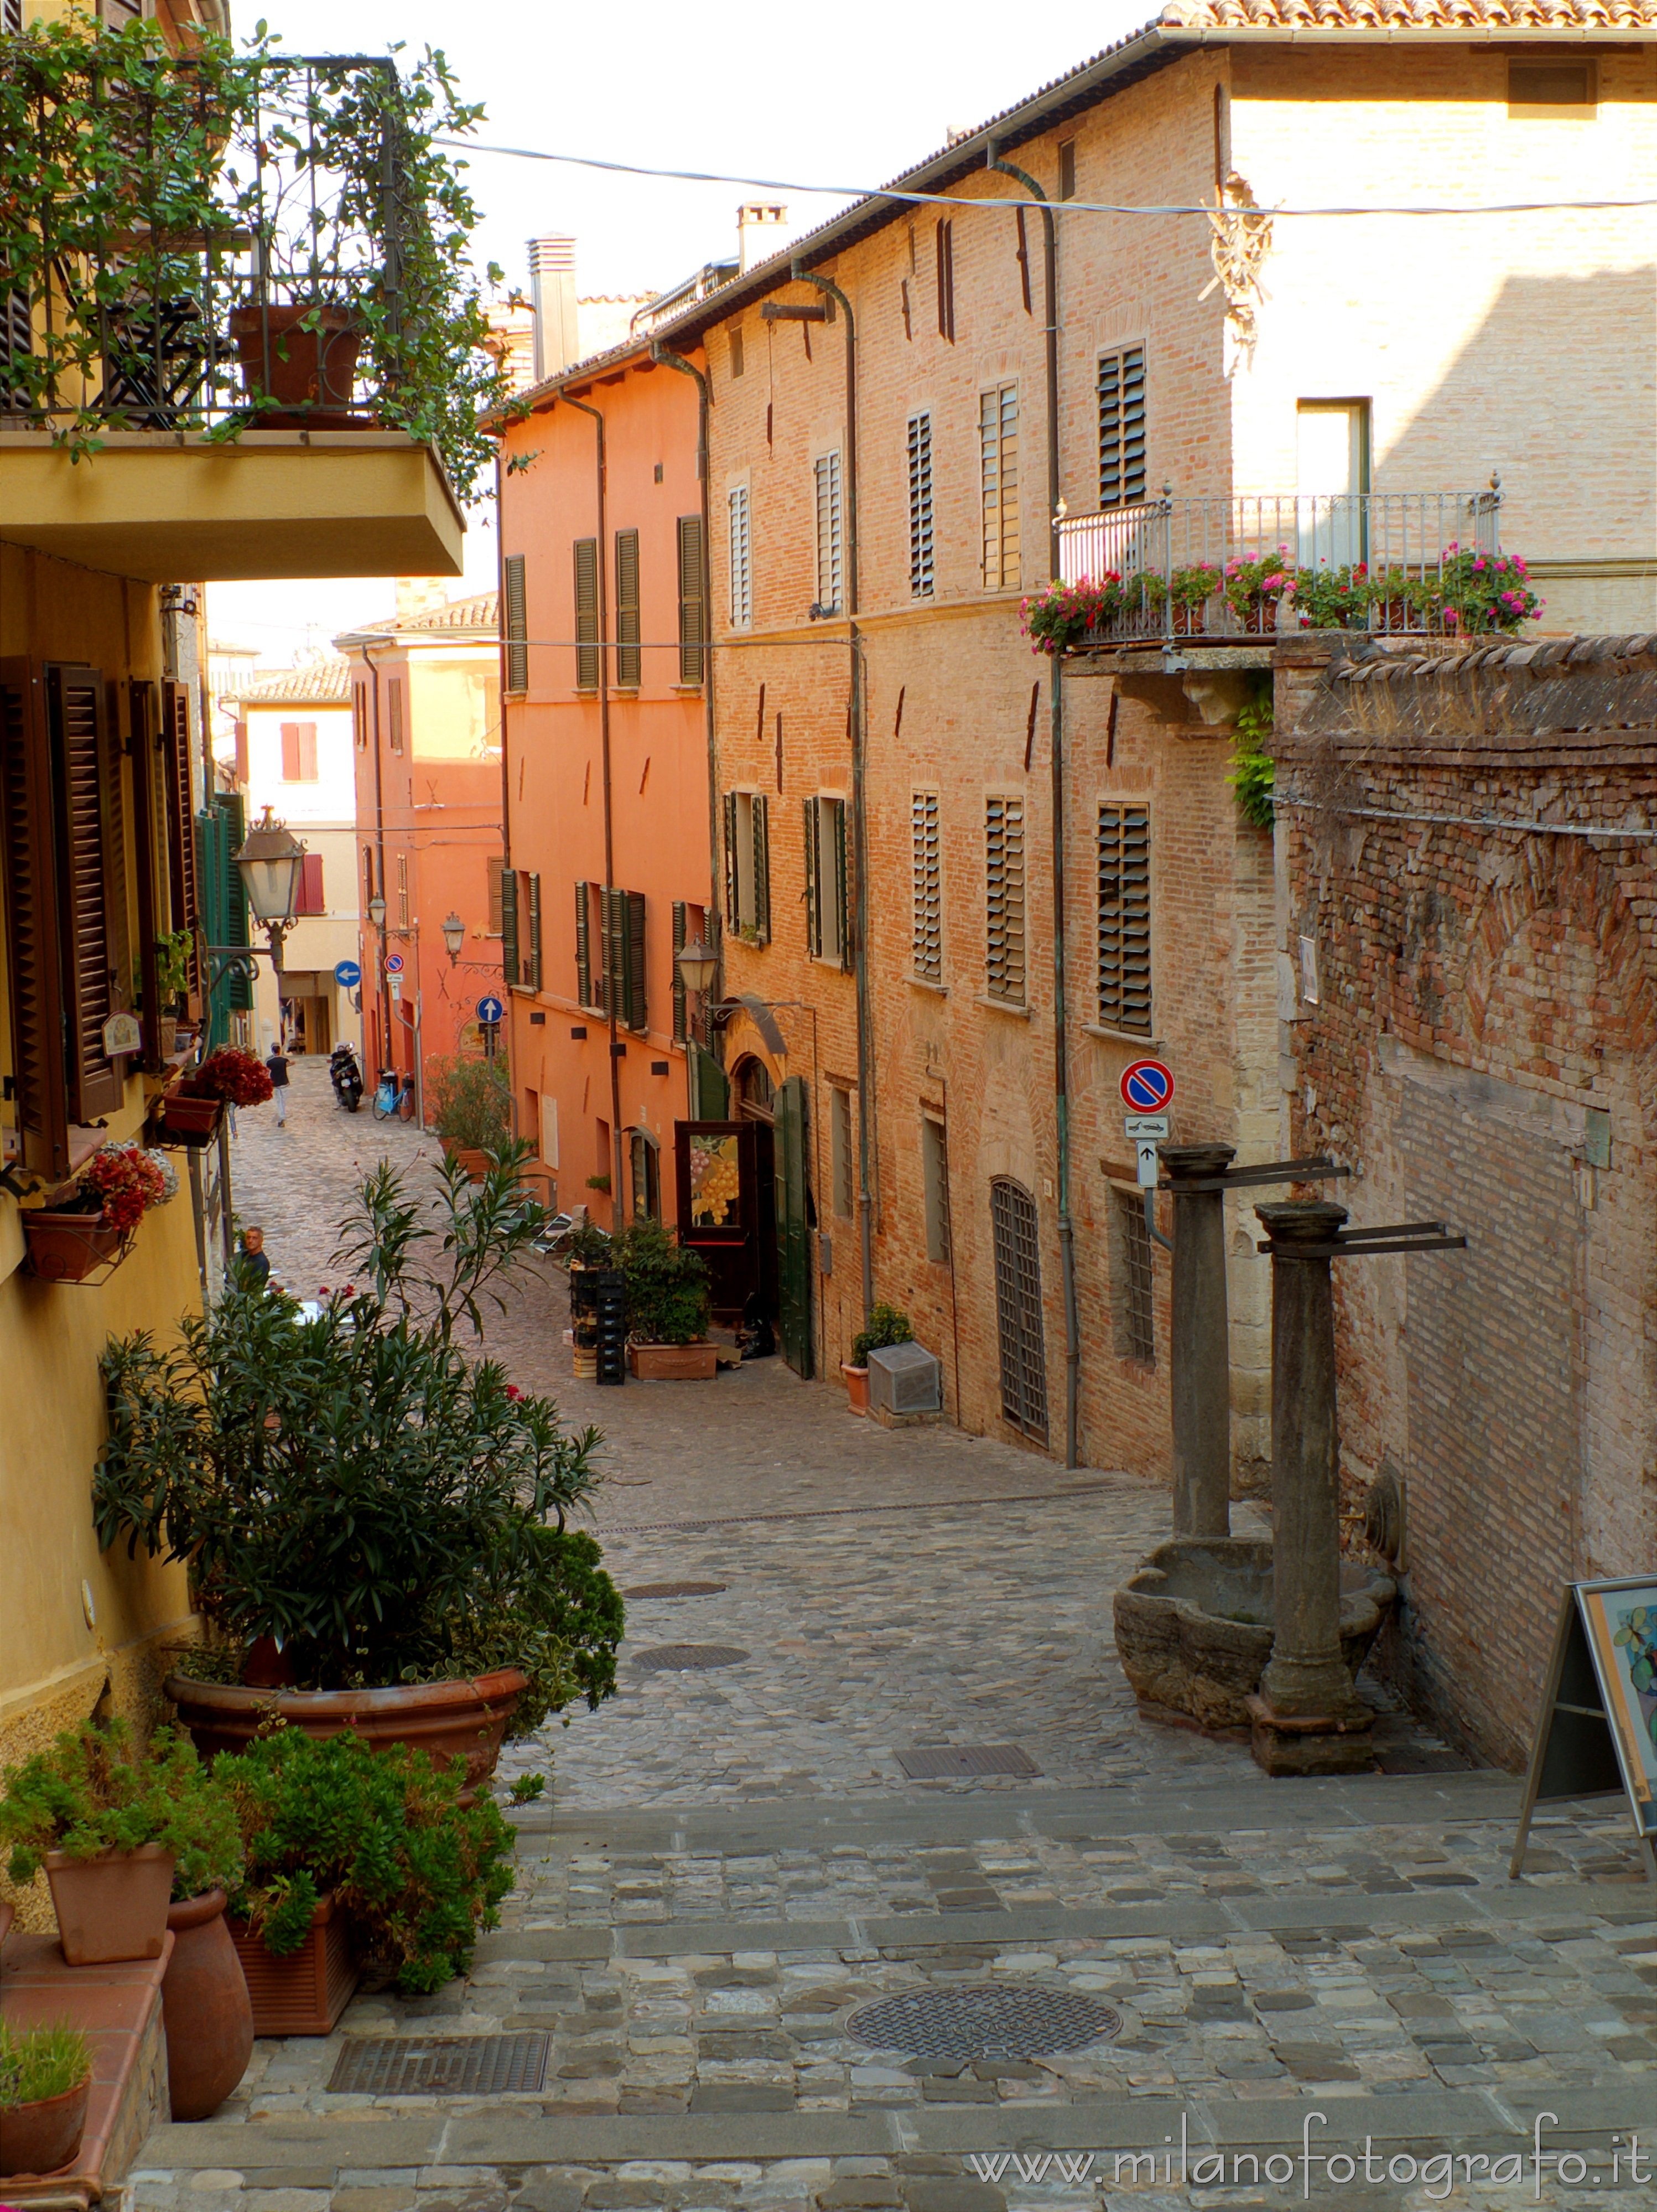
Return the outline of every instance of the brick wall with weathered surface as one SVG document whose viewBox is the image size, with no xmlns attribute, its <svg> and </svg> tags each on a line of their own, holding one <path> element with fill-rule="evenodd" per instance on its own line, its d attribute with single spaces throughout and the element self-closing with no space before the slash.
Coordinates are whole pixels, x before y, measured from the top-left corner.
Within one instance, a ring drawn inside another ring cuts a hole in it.
<svg viewBox="0 0 1657 2212">
<path fill-rule="evenodd" d="M 1355 1169 L 1341 1194 L 1357 1222 L 1442 1218 L 1467 1235 L 1467 1250 L 1337 1263 L 1343 1473 L 1350 1507 L 1384 1466 L 1403 1476 L 1408 1504 L 1404 1603 L 1392 1659 L 1416 1694 L 1473 1747 L 1511 1765 L 1524 1755 L 1563 1581 L 1644 1571 L 1657 1551 L 1657 636 L 1492 645 L 1433 657 L 1399 653 L 1278 672 L 1280 954 L 1299 980 L 1285 1036 L 1290 1140 L 1296 1151 L 1326 1146 Z"/>
</svg>

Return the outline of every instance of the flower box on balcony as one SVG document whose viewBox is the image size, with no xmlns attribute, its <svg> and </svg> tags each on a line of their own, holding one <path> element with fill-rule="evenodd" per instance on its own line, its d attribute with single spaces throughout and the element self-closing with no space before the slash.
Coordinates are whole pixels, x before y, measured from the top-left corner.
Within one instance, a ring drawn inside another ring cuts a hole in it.
<svg viewBox="0 0 1657 2212">
<path fill-rule="evenodd" d="M 216 1135 L 224 1109 L 222 1099 L 187 1096 L 174 1089 L 158 1098 L 153 1109 L 158 1141 L 164 1146 L 198 1147 L 207 1145 Z"/>
<path fill-rule="evenodd" d="M 84 1284 L 96 1271 L 124 1259 L 130 1235 L 105 1221 L 100 1212 L 33 1210 L 21 1212 L 30 1271 L 42 1279 L 60 1284 Z"/>
</svg>

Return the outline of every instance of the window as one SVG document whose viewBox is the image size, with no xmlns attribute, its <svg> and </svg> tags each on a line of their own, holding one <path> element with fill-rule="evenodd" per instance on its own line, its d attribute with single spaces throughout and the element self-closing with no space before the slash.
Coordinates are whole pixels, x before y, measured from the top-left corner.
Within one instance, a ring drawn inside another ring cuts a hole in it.
<svg viewBox="0 0 1657 2212">
<path fill-rule="evenodd" d="M 1113 1244 L 1113 1278 L 1115 1350 L 1118 1357 L 1148 1366 L 1155 1365 L 1154 1280 L 1151 1243 L 1145 1218 L 1144 1195 L 1117 1186 L 1113 1191 L 1116 1233 Z"/>
<path fill-rule="evenodd" d="M 1508 63 L 1508 116 L 1522 119 L 1593 119 L 1597 109 L 1596 68 L 1592 61 L 1556 58 L 1511 58 Z"/>
<path fill-rule="evenodd" d="M 1152 1013 L 1149 809 L 1142 805 L 1102 805 L 1098 811 L 1096 861 L 1098 1023 L 1102 1026 L 1148 1037 L 1153 1034 Z"/>
<path fill-rule="evenodd" d="M 926 1251 L 929 1261 L 938 1264 L 949 1264 L 952 1256 L 946 1126 L 943 1120 L 927 1113 L 921 1119 L 921 1157 Z"/>
<path fill-rule="evenodd" d="M 646 896 L 612 887 L 596 887 L 599 898 L 601 987 L 598 1004 L 628 1028 L 641 1033 L 647 1028 L 646 988 Z"/>
<path fill-rule="evenodd" d="M 1020 581 L 1018 478 L 1018 414 L 1017 386 L 1009 385 L 980 395 L 980 454 L 984 584 L 988 590 L 1017 589 Z"/>
<path fill-rule="evenodd" d="M 818 797 L 804 800 L 804 856 L 808 947 L 812 955 L 849 968 L 853 946 L 848 902 L 847 831 L 847 806 L 841 799 Z"/>
<path fill-rule="evenodd" d="M 1045 1439 L 1047 1429 L 1043 1325 L 1036 1210 L 1029 1193 L 1011 1179 L 999 1178 L 992 1183 L 991 1201 L 1003 1417 L 1026 1435 Z"/>
<path fill-rule="evenodd" d="M 684 1042 L 688 1036 L 688 992 L 679 966 L 678 957 L 688 941 L 688 909 L 686 902 L 676 900 L 671 905 L 672 943 L 671 991 L 672 1020 L 671 1034 L 675 1042 Z"/>
<path fill-rule="evenodd" d="M 486 935 L 497 938 L 502 932 L 502 884 L 505 865 L 502 856 L 492 855 L 488 858 L 487 915 Z"/>
<path fill-rule="evenodd" d="M 913 906 L 912 952 L 913 974 L 924 981 L 942 982 L 940 805 L 937 792 L 916 792 L 912 794 L 913 894 Z"/>
<path fill-rule="evenodd" d="M 986 802 L 986 990 L 989 997 L 1023 1006 L 1026 993 L 1024 812 L 1022 796 L 992 796 Z"/>
<path fill-rule="evenodd" d="M 282 779 L 288 782 L 318 781 L 317 740 L 317 725 L 312 723 L 284 723 L 281 725 Z"/>
<path fill-rule="evenodd" d="M 944 218 L 938 222 L 936 228 L 938 324 L 939 334 L 950 343 L 954 343 L 956 333 L 953 264 L 953 219 Z"/>
<path fill-rule="evenodd" d="M 815 464 L 816 552 L 816 598 L 818 611 L 825 615 L 840 611 L 843 586 L 843 525 L 841 454 L 836 450 L 818 458 Z"/>
<path fill-rule="evenodd" d="M 1057 198 L 1061 202 L 1072 199 L 1076 193 L 1076 143 L 1074 140 L 1061 142 L 1058 148 L 1058 179 Z"/>
<path fill-rule="evenodd" d="M 592 957 L 593 932 L 592 898 L 600 887 L 582 880 L 574 884 L 575 913 L 576 995 L 578 1005 L 591 1007 L 602 1005 L 602 994 L 594 996 Z"/>
<path fill-rule="evenodd" d="M 404 679 L 399 676 L 392 676 L 387 679 L 388 729 L 388 746 L 392 754 L 401 754 L 404 748 Z"/>
<path fill-rule="evenodd" d="M 371 845 L 365 845 L 362 849 L 364 893 L 363 891 L 364 913 L 375 894 L 375 862 L 374 848 Z"/>
<path fill-rule="evenodd" d="M 638 690 L 641 676 L 641 644 L 639 554 L 639 532 L 634 529 L 615 533 L 616 680 L 618 689 Z"/>
<path fill-rule="evenodd" d="M 849 1218 L 853 1210 L 853 1166 L 852 1100 L 849 1090 L 837 1085 L 830 1088 L 830 1137 L 832 1201 L 835 1214 Z"/>
<path fill-rule="evenodd" d="M 752 597 L 749 492 L 746 487 L 737 487 L 729 495 L 730 619 L 733 627 L 747 627 L 751 621 Z"/>
<path fill-rule="evenodd" d="M 598 595 L 598 546 L 596 538 L 576 540 L 573 547 L 576 646 L 575 660 L 575 684 L 578 690 L 596 690 L 599 681 L 600 635 Z"/>
<path fill-rule="evenodd" d="M 21 34 L 23 28 L 22 0 L 0 0 L 0 33 Z"/>
<path fill-rule="evenodd" d="M 508 556 L 503 563 L 505 589 L 502 607 L 506 653 L 506 690 L 510 695 L 523 695 L 528 690 L 528 660 L 525 558 L 523 555 Z"/>
<path fill-rule="evenodd" d="M 659 1164 L 659 1148 L 656 1139 L 646 1130 L 635 1128 L 628 1133 L 632 1219 L 659 1218 L 661 1211 Z"/>
<path fill-rule="evenodd" d="M 407 855 L 399 852 L 396 863 L 396 890 L 397 926 L 404 933 L 410 929 L 410 904 Z"/>
<path fill-rule="evenodd" d="M 364 684 L 354 684 L 352 687 L 352 709 L 354 740 L 357 750 L 367 750 L 369 725 L 368 702 L 368 687 Z"/>
<path fill-rule="evenodd" d="M 300 916 L 322 916 L 327 913 L 324 887 L 323 854 L 307 853 L 303 860 L 301 875 L 295 898 L 294 913 Z"/>
<path fill-rule="evenodd" d="M 702 684 L 707 633 L 703 565 L 702 518 L 699 514 L 679 517 L 677 524 L 677 559 L 679 684 L 695 685 Z"/>
<path fill-rule="evenodd" d="M 931 596 L 934 588 L 932 431 L 930 412 L 920 412 L 910 417 L 907 425 L 910 589 L 913 596 Z"/>
<path fill-rule="evenodd" d="M 1144 347 L 1130 347 L 1100 356 L 1097 372 L 1100 507 L 1106 509 L 1140 504 L 1145 495 L 1145 362 Z"/>
<path fill-rule="evenodd" d="M 768 798 L 760 793 L 731 793 L 725 799 L 726 921 L 730 927 L 750 933 L 762 942 L 769 941 Z"/>
<path fill-rule="evenodd" d="M 744 334 L 741 325 L 732 326 L 729 335 L 729 373 L 732 379 L 741 378 L 744 372 Z"/>
</svg>

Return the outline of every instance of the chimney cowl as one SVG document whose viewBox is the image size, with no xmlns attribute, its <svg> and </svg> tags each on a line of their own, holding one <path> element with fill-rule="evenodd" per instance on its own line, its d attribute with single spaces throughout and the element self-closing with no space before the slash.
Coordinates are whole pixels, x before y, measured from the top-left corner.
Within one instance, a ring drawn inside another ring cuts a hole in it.
<svg viewBox="0 0 1657 2212">
<path fill-rule="evenodd" d="M 568 234 L 551 234 L 528 241 L 531 302 L 534 316 L 534 378 L 538 384 L 581 357 L 575 285 L 575 239 Z"/>
</svg>

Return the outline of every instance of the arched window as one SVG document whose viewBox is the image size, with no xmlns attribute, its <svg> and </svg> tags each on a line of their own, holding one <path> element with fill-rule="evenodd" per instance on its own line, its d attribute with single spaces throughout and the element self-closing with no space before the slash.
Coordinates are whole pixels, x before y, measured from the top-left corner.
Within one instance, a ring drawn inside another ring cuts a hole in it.
<svg viewBox="0 0 1657 2212">
<path fill-rule="evenodd" d="M 774 1088 L 772 1078 L 762 1062 L 750 1055 L 741 1061 L 735 1071 L 735 1087 L 739 1113 L 741 1117 L 771 1121 L 774 1117 Z"/>
<path fill-rule="evenodd" d="M 1044 1440 L 1048 1431 L 1037 1214 L 1032 1196 L 1021 1184 L 1009 1178 L 997 1178 L 991 1186 L 993 1257 L 999 1344 L 1002 1408 L 1005 1418 L 1028 1436 Z"/>
</svg>

